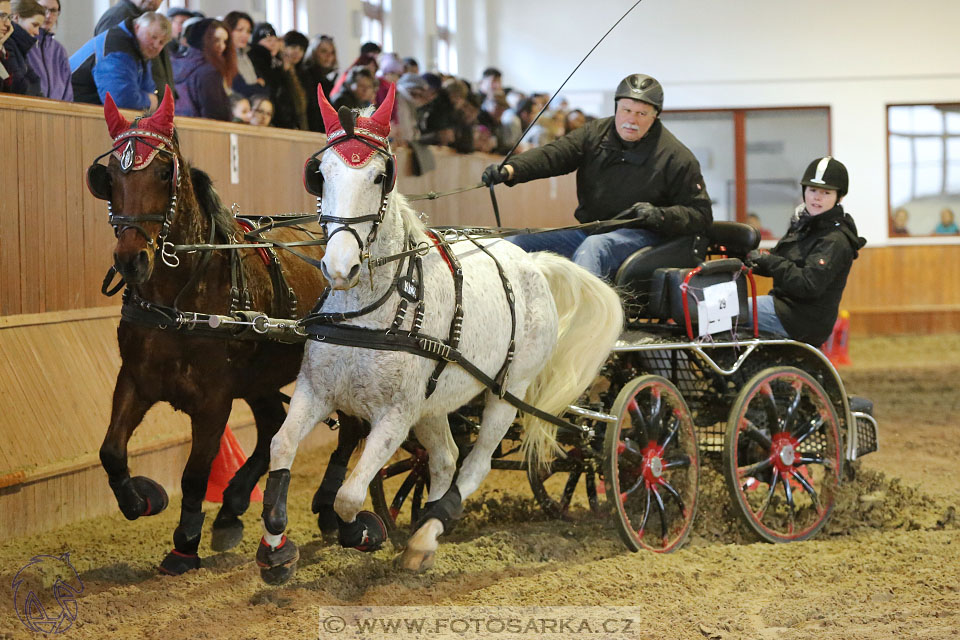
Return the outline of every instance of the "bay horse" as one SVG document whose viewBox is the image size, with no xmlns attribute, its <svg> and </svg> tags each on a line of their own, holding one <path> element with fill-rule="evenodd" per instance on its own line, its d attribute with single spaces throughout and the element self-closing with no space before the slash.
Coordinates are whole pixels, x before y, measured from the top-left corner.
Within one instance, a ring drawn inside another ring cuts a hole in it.
<svg viewBox="0 0 960 640">
<path fill-rule="evenodd" d="M 326 284 L 315 267 L 291 256 L 271 254 L 265 261 L 253 249 L 172 253 L 172 245 L 238 242 L 245 231 L 222 203 L 207 174 L 183 161 L 174 124 L 174 102 L 168 87 L 154 115 L 127 122 L 108 93 L 103 110 L 113 144 L 107 167 L 95 161 L 86 174 L 88 187 L 96 197 L 106 200 L 117 240 L 112 259 L 127 288 L 117 335 L 122 363 L 114 390 L 110 423 L 99 454 L 121 512 L 129 519 L 157 514 L 167 506 L 167 495 L 160 483 L 143 476 L 131 477 L 127 457 L 128 440 L 150 407 L 164 401 L 191 417 L 192 447 L 180 481 L 183 497 L 179 523 L 173 535 L 174 547 L 160 563 L 160 572 L 177 575 L 200 566 L 198 550 L 205 515 L 201 509 L 211 465 L 217 454 L 234 398 L 242 398 L 251 408 L 257 427 L 256 448 L 225 489 L 222 506 L 213 525 L 212 547 L 221 552 L 240 542 L 243 526 L 239 518 L 249 505 L 251 490 L 267 469 L 270 441 L 285 417 L 281 387 L 295 380 L 302 356 L 303 344 L 247 339 L 180 323 L 180 310 L 229 315 L 244 308 L 278 318 L 299 316 L 295 301 L 316 299 Z M 331 505 L 359 436 L 360 424 L 342 416 L 339 445 L 313 505 L 322 526 L 337 528 Z M 280 229 L 270 233 L 277 241 L 303 239 L 293 231 Z M 317 260 L 322 254 L 319 248 L 303 248 Z"/>
<path fill-rule="evenodd" d="M 554 415 L 576 399 L 594 379 L 623 328 L 621 299 L 610 286 L 567 259 L 549 253 L 529 254 L 505 240 L 445 243 L 427 229 L 403 196 L 392 191 L 397 169 L 387 140 L 395 90 L 393 86 L 376 112 L 335 111 L 320 91 L 318 98 L 329 142 L 305 167 L 305 185 L 322 200 L 320 221 L 328 242 L 321 266 L 330 287 L 301 325 L 314 338 L 308 342 L 287 417 L 271 444 L 269 473 L 263 507 L 263 536 L 256 555 L 263 580 L 274 585 L 292 577 L 299 555 L 295 543 L 284 535 L 290 470 L 298 445 L 320 418 L 337 409 L 370 421 L 370 429 L 362 454 L 335 498 L 341 545 L 367 551 L 379 547 L 386 531 L 377 514 L 360 510 L 369 484 L 412 430 L 429 453 L 430 489 L 424 512 L 400 561 L 406 569 L 417 571 L 431 567 L 440 536 L 462 511 L 461 502 L 476 490 L 491 468 L 491 457 L 518 412 L 512 401 L 518 399 Z M 485 405 L 475 446 L 456 470 L 457 452 L 446 416 L 484 392 Z M 525 410 L 523 422 L 528 463 L 542 463 L 556 451 L 556 428 Z"/>
</svg>

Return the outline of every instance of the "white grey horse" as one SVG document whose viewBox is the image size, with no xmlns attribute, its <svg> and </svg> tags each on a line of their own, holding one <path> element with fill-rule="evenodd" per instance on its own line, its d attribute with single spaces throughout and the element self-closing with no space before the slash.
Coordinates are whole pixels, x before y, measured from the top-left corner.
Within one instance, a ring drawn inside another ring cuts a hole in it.
<svg viewBox="0 0 960 640">
<path fill-rule="evenodd" d="M 323 300 L 319 315 L 336 330 L 308 343 L 287 418 L 272 442 L 269 480 L 264 505 L 264 535 L 256 557 L 267 582 L 283 582 L 293 574 L 298 554 L 295 545 L 284 536 L 286 491 L 297 447 L 319 421 L 335 410 L 366 419 L 372 427 L 358 462 L 338 492 L 334 507 L 340 521 L 340 544 L 365 550 L 379 547 L 386 533 L 377 515 L 361 510 L 370 483 L 412 431 L 428 452 L 431 479 L 426 512 L 400 560 L 405 568 L 422 571 L 432 565 L 439 537 L 461 510 L 460 502 L 475 491 L 491 469 L 491 456 L 518 413 L 516 408 L 454 361 L 437 376 L 438 359 L 415 352 L 374 348 L 373 342 L 395 340 L 385 330 L 392 327 L 392 336 L 433 336 L 432 348 L 441 351 L 452 342 L 467 361 L 504 385 L 506 391 L 549 413 L 557 414 L 586 390 L 623 328 L 622 304 L 614 289 L 567 259 L 548 253 L 528 254 L 506 241 L 459 242 L 449 245 L 454 258 L 444 257 L 404 197 L 391 190 L 395 171 L 386 138 L 393 101 L 392 87 L 385 103 L 370 117 L 335 112 L 320 91 L 318 97 L 328 131 L 328 145 L 318 165 L 322 182 L 322 221 L 328 240 L 321 266 L 332 288 Z M 484 392 L 485 402 L 477 441 L 455 477 L 457 453 L 446 416 Z M 556 427 L 525 412 L 523 422 L 526 455 L 531 463 L 548 460 L 556 449 Z M 462 269 L 462 328 L 458 343 L 451 328 L 458 299 L 454 271 L 458 261 Z M 372 268 L 371 261 L 407 252 L 413 247 L 425 248 L 420 270 L 410 265 L 413 255 Z M 513 342 L 512 357 L 504 379 L 500 373 Z M 422 326 L 417 329 L 417 304 L 422 304 Z M 373 341 L 356 345 L 354 333 Z M 512 288 L 512 310 L 504 281 Z M 407 306 L 410 312 L 401 316 L 397 309 Z"/>
</svg>

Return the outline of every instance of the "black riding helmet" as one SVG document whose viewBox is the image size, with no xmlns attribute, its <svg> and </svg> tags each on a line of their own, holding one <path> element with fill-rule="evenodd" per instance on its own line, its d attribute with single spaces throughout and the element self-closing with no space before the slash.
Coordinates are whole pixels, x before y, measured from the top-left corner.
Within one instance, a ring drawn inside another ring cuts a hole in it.
<svg viewBox="0 0 960 640">
<path fill-rule="evenodd" d="M 624 98 L 630 98 L 644 102 L 653 105 L 657 110 L 658 114 L 662 111 L 663 99 L 663 91 L 662 87 L 658 81 L 650 76 L 642 74 L 632 74 L 623 79 L 619 84 L 616 90 L 615 97 L 615 101 Z"/>
<path fill-rule="evenodd" d="M 808 187 L 815 187 L 837 191 L 838 198 L 841 198 L 847 194 L 849 183 L 848 172 L 844 165 L 830 156 L 816 159 L 809 164 L 801 180 L 802 192 Z"/>
</svg>

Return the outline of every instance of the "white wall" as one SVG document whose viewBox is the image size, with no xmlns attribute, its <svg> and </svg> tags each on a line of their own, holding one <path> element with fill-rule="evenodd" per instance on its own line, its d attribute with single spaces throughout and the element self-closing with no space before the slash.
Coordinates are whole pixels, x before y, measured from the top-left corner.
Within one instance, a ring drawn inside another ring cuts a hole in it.
<svg viewBox="0 0 960 640">
<path fill-rule="evenodd" d="M 689 108 L 824 105 L 831 107 L 832 152 L 851 169 L 851 191 L 845 202 L 872 245 L 887 242 L 887 208 L 885 108 L 888 103 L 960 101 L 960 53 L 955 45 L 960 6 L 958 0 L 810 0 L 800 3 L 777 0 L 741 0 L 737 3 L 696 0 L 644 0 L 593 53 L 567 85 L 573 91 L 606 90 L 612 113 L 612 91 L 623 76 L 637 71 L 652 74 L 664 84 L 666 108 Z M 554 91 L 603 33 L 632 5 L 634 0 L 563 0 L 541 1 L 488 0 L 490 62 L 504 70 L 505 83 L 529 90 Z"/>
</svg>

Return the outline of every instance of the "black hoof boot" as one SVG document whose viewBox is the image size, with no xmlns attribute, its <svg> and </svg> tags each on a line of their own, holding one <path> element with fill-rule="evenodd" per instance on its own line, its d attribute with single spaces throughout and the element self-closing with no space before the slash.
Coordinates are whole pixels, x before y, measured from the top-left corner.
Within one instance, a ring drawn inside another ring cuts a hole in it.
<svg viewBox="0 0 960 640">
<path fill-rule="evenodd" d="M 287 523 L 287 493 L 290 481 L 290 469 L 281 469 L 270 472 L 264 494 L 263 503 L 262 518 L 266 529 L 270 534 L 279 535 L 285 531 Z"/>
<path fill-rule="evenodd" d="M 341 546 L 355 549 L 366 552 L 372 552 L 380 549 L 387 538 L 387 530 L 381 518 L 370 511 L 360 511 L 353 523 L 347 523 L 338 517 L 339 527 L 339 537 Z"/>
<path fill-rule="evenodd" d="M 462 517 L 463 511 L 462 500 L 455 482 L 439 500 L 425 503 L 421 516 L 411 527 L 411 532 L 416 532 L 429 520 L 435 518 L 440 520 L 443 525 L 445 534 L 452 531 L 457 520 Z"/>
<path fill-rule="evenodd" d="M 227 513 L 226 509 L 222 508 L 213 524 L 211 540 L 211 548 L 217 552 L 222 552 L 234 548 L 242 539 L 244 526 L 241 520 L 235 516 Z"/>
<path fill-rule="evenodd" d="M 135 488 L 140 495 L 146 502 L 146 510 L 140 515 L 147 516 L 155 515 L 165 510 L 169 502 L 168 496 L 162 485 L 144 476 L 138 476 L 131 479 Z"/>
<path fill-rule="evenodd" d="M 201 568 L 201 560 L 197 554 L 182 553 L 175 549 L 170 552 L 166 556 L 159 567 L 159 572 L 168 575 L 178 576 L 188 571 Z"/>
<path fill-rule="evenodd" d="M 285 583 L 291 579 L 295 572 L 299 554 L 298 549 L 294 542 L 283 536 L 278 547 L 272 549 L 262 537 L 256 555 L 256 561 L 259 566 L 262 580 L 267 584 L 276 586 Z"/>
<path fill-rule="evenodd" d="M 118 481 L 111 480 L 110 485 L 117 499 L 120 510 L 128 520 L 134 520 L 141 516 L 155 515 L 163 511 L 168 505 L 168 496 L 162 485 L 144 476 L 126 477 Z"/>
</svg>

